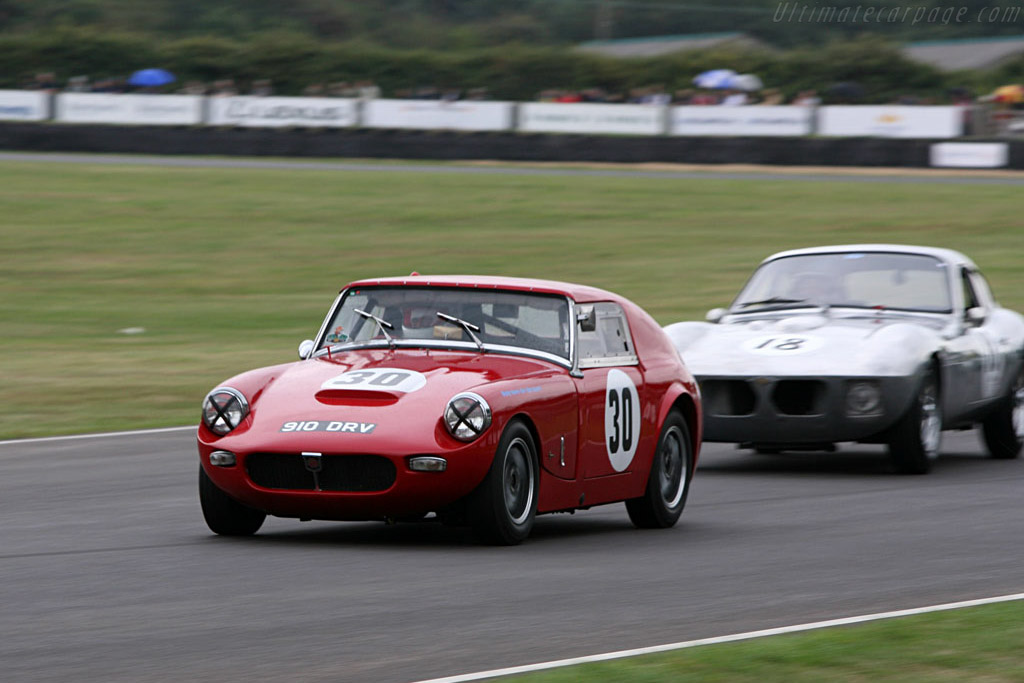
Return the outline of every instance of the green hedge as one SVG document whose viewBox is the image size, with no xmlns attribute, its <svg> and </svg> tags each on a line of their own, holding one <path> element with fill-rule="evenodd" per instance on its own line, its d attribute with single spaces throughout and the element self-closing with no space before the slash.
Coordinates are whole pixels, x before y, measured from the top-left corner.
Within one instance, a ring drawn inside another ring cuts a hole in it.
<svg viewBox="0 0 1024 683">
<path fill-rule="evenodd" d="M 949 87 L 973 87 L 982 92 L 1011 79 L 1024 77 L 1024 60 L 1018 60 L 994 72 L 949 74 L 906 60 L 892 44 L 870 38 L 783 52 L 718 50 L 681 53 L 659 58 L 620 60 L 584 54 L 564 48 L 512 45 L 486 49 L 447 51 L 416 51 L 387 48 L 369 44 L 319 42 L 301 34 L 283 31 L 259 34 L 245 42 L 216 37 L 196 37 L 161 42 L 139 34 L 101 32 L 90 29 L 59 28 L 48 32 L 0 36 L 0 88 L 23 88 L 38 72 L 54 72 L 61 83 L 75 75 L 88 75 L 93 79 L 125 77 L 136 69 L 159 66 L 175 72 L 180 81 L 167 89 L 171 91 L 187 80 L 212 81 L 231 77 L 243 88 L 254 79 L 271 79 L 277 94 L 297 95 L 309 84 L 361 80 L 374 80 L 387 96 L 403 89 L 425 86 L 460 89 L 486 87 L 494 99 L 529 100 L 547 88 L 579 89 L 597 87 L 620 94 L 632 88 L 659 84 L 669 91 L 690 87 L 693 76 L 707 69 L 726 68 L 758 74 L 767 87 L 780 88 L 788 97 L 808 88 L 823 91 L 836 82 L 855 81 L 865 88 L 864 102 L 886 102 L 906 94 L 941 99 Z"/>
</svg>

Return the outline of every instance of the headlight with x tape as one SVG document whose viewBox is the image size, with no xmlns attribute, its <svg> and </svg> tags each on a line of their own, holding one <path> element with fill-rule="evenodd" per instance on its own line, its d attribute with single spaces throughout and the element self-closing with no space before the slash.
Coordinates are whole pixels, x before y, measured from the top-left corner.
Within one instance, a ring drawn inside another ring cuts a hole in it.
<svg viewBox="0 0 1024 683">
<path fill-rule="evenodd" d="M 230 387 L 219 387 L 210 392 L 204 399 L 202 413 L 203 421 L 212 432 L 219 435 L 224 435 L 237 428 L 249 413 L 249 406 L 242 393 Z"/>
<path fill-rule="evenodd" d="M 474 393 L 467 392 L 458 394 L 449 400 L 444 415 L 444 422 L 450 434 L 461 441 L 472 441 L 481 435 L 491 423 L 491 410 L 485 399 Z"/>
</svg>

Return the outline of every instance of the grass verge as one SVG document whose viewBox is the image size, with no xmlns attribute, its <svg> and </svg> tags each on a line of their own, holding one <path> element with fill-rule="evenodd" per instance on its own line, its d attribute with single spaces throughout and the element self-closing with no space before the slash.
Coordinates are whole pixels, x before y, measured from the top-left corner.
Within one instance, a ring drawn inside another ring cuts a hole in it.
<svg viewBox="0 0 1024 683">
<path fill-rule="evenodd" d="M 1024 601 L 1010 602 L 746 641 L 702 647 L 582 665 L 499 679 L 527 683 L 612 682 L 651 683 L 699 681 L 703 683 L 817 682 L 856 683 L 927 681 L 936 683 L 970 681 L 995 683 L 1024 681 L 1024 659 L 1020 654 L 1020 643 L 1024 641 Z"/>
<path fill-rule="evenodd" d="M 248 368 L 295 359 L 298 342 L 313 335 L 337 290 L 352 279 L 409 272 L 495 274 L 552 278 L 597 285 L 634 299 L 664 324 L 702 316 L 709 307 L 727 304 L 760 259 L 777 250 L 819 244 L 886 241 L 947 246 L 964 251 L 980 264 L 1005 306 L 1024 309 L 1024 232 L 1019 228 L 1020 187 L 753 180 L 458 174 L 382 171 L 181 168 L 0 162 L 0 439 L 194 423 L 203 393 L 222 379 Z"/>
</svg>

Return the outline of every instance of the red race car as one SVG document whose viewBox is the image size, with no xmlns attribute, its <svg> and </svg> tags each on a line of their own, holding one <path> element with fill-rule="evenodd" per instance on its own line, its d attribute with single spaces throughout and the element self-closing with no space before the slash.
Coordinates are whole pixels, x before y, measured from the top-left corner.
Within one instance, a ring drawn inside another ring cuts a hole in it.
<svg viewBox="0 0 1024 683">
<path fill-rule="evenodd" d="M 571 511 L 622 500 L 637 527 L 671 527 L 683 511 L 701 442 L 701 406 L 697 386 L 661 327 L 637 305 L 600 289 L 551 281 L 469 276 L 409 277 L 354 282 L 341 291 L 315 338 L 300 345 L 298 362 L 253 370 L 229 379 L 206 396 L 198 431 L 200 500 L 206 523 L 218 535 L 255 534 L 267 516 L 330 520 L 420 520 L 433 514 L 443 522 L 469 525 L 483 542 L 514 545 L 528 536 L 537 514 Z"/>
</svg>

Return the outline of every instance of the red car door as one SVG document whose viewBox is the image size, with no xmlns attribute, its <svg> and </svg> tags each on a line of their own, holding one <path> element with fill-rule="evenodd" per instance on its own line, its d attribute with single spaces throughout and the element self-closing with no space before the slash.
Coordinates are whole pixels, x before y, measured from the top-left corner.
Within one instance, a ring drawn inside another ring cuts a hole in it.
<svg viewBox="0 0 1024 683">
<path fill-rule="evenodd" d="M 576 378 L 580 408 L 579 445 L 579 470 L 583 479 L 593 479 L 631 472 L 640 440 L 644 399 L 644 378 L 634 349 L 625 314 L 617 303 L 601 302 L 593 305 L 593 329 L 581 329 L 578 336 L 579 364 L 582 376 Z"/>
</svg>

